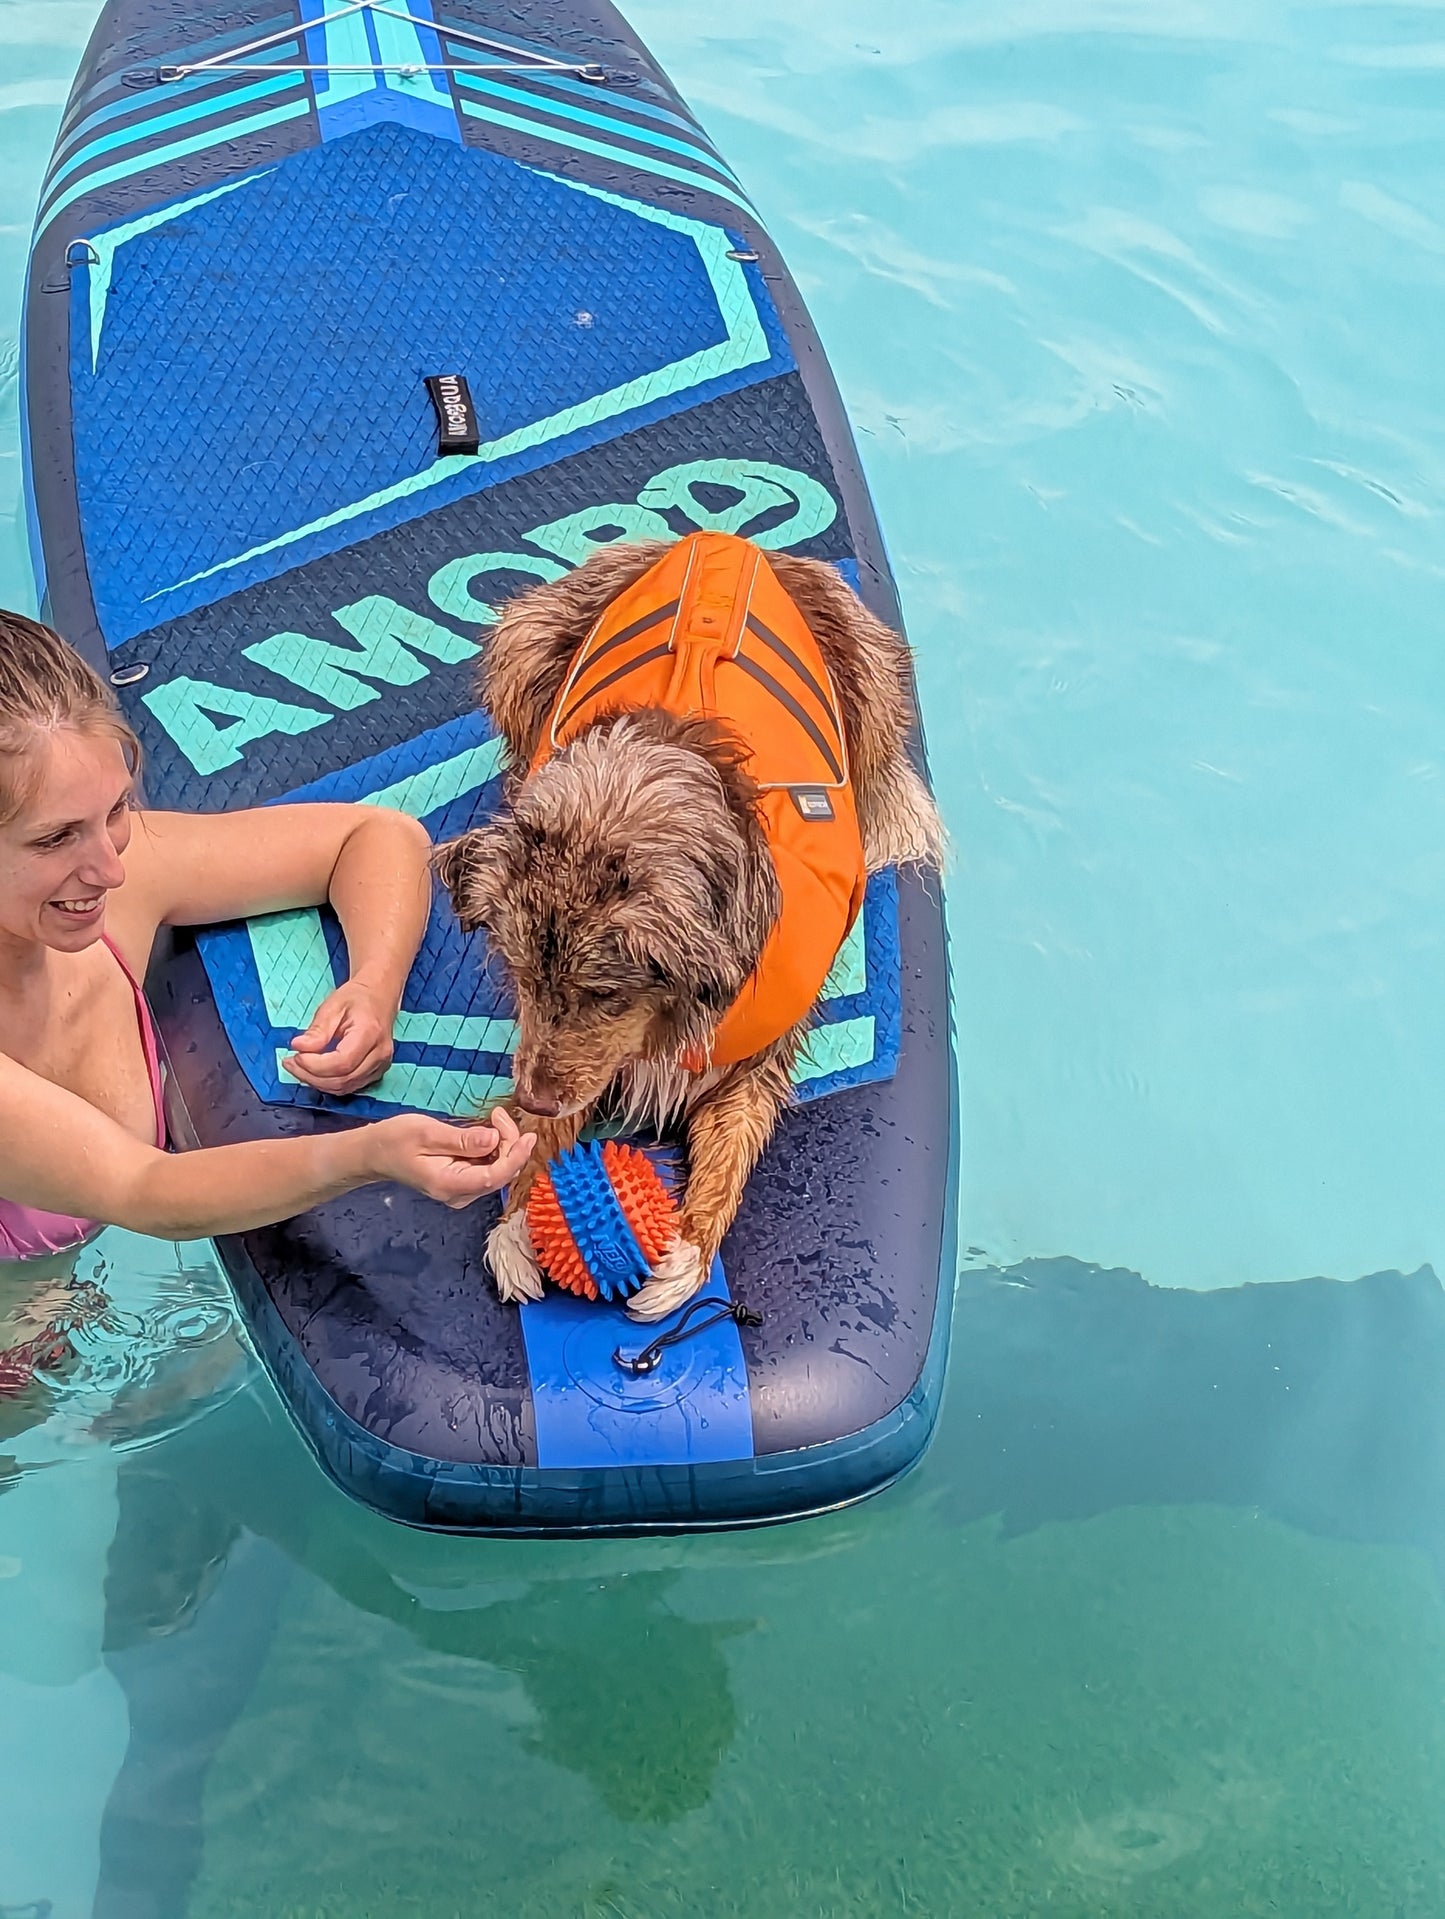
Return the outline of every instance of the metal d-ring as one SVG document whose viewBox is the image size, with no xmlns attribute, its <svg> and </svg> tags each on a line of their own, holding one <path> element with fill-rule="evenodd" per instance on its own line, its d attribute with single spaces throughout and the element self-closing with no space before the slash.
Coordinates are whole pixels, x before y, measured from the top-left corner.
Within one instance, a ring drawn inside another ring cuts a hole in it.
<svg viewBox="0 0 1445 1919">
<path fill-rule="evenodd" d="M 75 268 L 82 266 L 90 268 L 101 265 L 99 253 L 88 240 L 74 240 L 67 246 L 63 262 L 66 271 L 63 278 L 41 283 L 40 290 L 45 293 L 69 293 L 72 285 L 71 275 Z M 0 1919 L 4 1919 L 4 1910 L 0 1907 Z M 77 252 L 84 248 L 83 255 Z"/>
</svg>

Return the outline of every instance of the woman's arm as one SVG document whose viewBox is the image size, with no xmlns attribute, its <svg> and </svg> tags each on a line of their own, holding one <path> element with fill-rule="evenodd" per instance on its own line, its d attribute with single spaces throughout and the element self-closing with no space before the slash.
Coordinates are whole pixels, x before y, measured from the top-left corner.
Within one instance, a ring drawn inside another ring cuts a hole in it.
<svg viewBox="0 0 1445 1919">
<path fill-rule="evenodd" d="M 123 914 L 141 909 L 151 925 L 195 925 L 331 902 L 343 924 L 350 960 L 350 979 L 322 1002 L 306 1031 L 294 1040 L 288 1067 L 296 1078 L 322 1092 L 341 1096 L 377 1080 L 392 1057 L 392 1030 L 407 976 L 425 929 L 430 900 L 428 836 L 418 822 L 392 809 L 362 805 L 302 804 L 215 815 L 139 813 L 128 854 Z"/>
<path fill-rule="evenodd" d="M 85 1101 L 0 1055 L 0 1193 L 13 1202 L 70 1217 L 93 1219 L 156 1237 L 182 1240 L 250 1230 L 287 1218 L 374 1181 L 396 1180 L 457 1210 L 510 1182 L 529 1158 L 536 1136 L 519 1134 L 509 1116 L 498 1109 L 492 1123 L 458 1127 L 414 1113 L 325 1135 L 244 1143 L 171 1155 L 143 1143 Z"/>
</svg>

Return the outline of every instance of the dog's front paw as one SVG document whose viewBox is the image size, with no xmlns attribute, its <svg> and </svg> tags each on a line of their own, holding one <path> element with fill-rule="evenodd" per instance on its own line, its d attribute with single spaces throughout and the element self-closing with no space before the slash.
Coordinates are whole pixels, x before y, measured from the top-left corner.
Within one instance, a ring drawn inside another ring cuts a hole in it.
<svg viewBox="0 0 1445 1919">
<path fill-rule="evenodd" d="M 664 1318 L 685 1304 L 699 1291 L 706 1277 L 700 1248 L 679 1237 L 673 1239 L 652 1268 L 650 1278 L 627 1302 L 627 1310 L 635 1319 L 653 1321 Z"/>
<path fill-rule="evenodd" d="M 519 1211 L 503 1218 L 487 1238 L 487 1256 L 501 1302 L 538 1301 L 543 1297 L 542 1274 L 532 1248 L 525 1212 Z"/>
</svg>

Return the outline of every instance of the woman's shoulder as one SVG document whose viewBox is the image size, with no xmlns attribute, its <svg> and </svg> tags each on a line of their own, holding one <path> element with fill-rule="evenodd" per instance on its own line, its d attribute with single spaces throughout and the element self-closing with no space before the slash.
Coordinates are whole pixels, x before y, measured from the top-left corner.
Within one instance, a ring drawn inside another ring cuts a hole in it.
<svg viewBox="0 0 1445 1919">
<path fill-rule="evenodd" d="M 105 938 L 136 980 L 143 979 L 164 913 L 164 889 L 157 848 L 147 826 L 148 814 L 137 812 L 129 845 L 124 856 L 126 881 L 108 897 L 105 922 Z"/>
</svg>

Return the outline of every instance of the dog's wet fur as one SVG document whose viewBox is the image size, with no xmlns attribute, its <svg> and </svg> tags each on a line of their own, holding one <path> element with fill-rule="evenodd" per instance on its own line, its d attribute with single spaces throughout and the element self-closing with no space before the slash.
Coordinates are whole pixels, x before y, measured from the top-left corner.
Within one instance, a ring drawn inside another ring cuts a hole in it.
<svg viewBox="0 0 1445 1919">
<path fill-rule="evenodd" d="M 480 697 L 506 740 L 507 805 L 495 821 L 438 849 L 437 865 L 464 930 L 484 929 L 515 988 L 520 1033 L 513 1064 L 518 1100 L 540 1140 L 531 1168 L 515 1182 L 487 1250 L 503 1298 L 540 1297 L 541 1279 L 527 1239 L 524 1210 L 533 1171 L 574 1142 L 602 1104 L 619 1107 L 630 1121 L 661 1127 L 679 1116 L 686 1123 L 689 1171 L 676 1240 L 630 1307 L 639 1318 L 664 1317 L 702 1285 L 791 1087 L 790 1070 L 807 1028 L 801 1024 L 752 1061 L 698 1073 L 683 1069 L 681 1056 L 705 1043 L 753 970 L 780 911 L 781 894 L 758 811 L 746 746 L 720 724 L 645 708 L 599 719 L 529 775 L 548 717 L 575 654 L 609 603 L 666 553 L 662 541 L 604 546 L 575 572 L 514 599 L 491 634 L 482 663 Z M 817 640 L 833 678 L 843 717 L 867 866 L 941 866 L 944 833 L 931 794 L 908 756 L 913 710 L 909 651 L 826 563 L 779 553 L 767 558 Z"/>
</svg>

